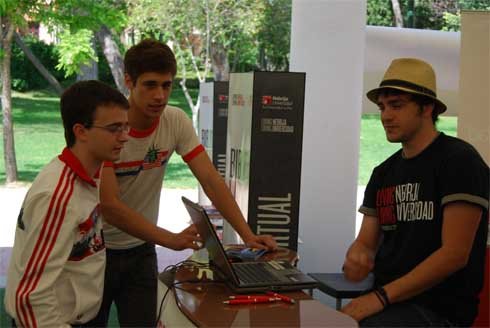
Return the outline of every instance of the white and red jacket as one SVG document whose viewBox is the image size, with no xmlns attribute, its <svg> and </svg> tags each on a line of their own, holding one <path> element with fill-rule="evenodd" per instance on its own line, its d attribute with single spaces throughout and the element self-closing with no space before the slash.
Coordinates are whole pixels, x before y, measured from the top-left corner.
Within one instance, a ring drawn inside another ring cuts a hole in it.
<svg viewBox="0 0 490 328">
<path fill-rule="evenodd" d="M 107 163 L 103 165 L 113 167 L 118 181 L 121 200 L 127 205 L 144 216 L 149 221 L 156 225 L 158 220 L 161 190 L 166 167 L 169 160 L 174 151 L 180 155 L 185 162 L 189 162 L 206 149 L 199 142 L 191 121 L 185 112 L 176 107 L 166 106 L 161 116 L 157 118 L 149 129 L 143 131 L 131 129 L 129 133 L 129 139 L 122 150 L 118 161 L 114 163 Z M 127 249 L 135 247 L 144 243 L 144 241 L 128 234 L 104 221 L 104 235 L 107 249 Z"/>
<path fill-rule="evenodd" d="M 69 149 L 64 149 L 61 155 L 51 161 L 39 174 L 33 183 L 24 200 L 17 222 L 14 245 L 9 266 L 5 299 L 5 309 L 15 320 L 18 326 L 29 327 L 60 327 L 87 322 L 97 314 L 102 299 L 105 263 L 105 247 L 102 235 L 102 225 L 99 213 L 99 200 L 97 184 L 89 177 L 79 161 Z"/>
</svg>

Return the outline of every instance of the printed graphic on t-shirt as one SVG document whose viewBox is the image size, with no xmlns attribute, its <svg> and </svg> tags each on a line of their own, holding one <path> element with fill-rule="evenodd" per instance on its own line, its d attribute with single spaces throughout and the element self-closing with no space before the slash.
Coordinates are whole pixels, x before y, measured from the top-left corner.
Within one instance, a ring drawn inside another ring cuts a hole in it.
<svg viewBox="0 0 490 328">
<path fill-rule="evenodd" d="M 424 221 L 431 221 L 434 217 L 434 205 L 433 201 L 420 200 L 421 183 L 407 183 L 405 184 L 397 185 L 383 188 L 378 190 L 376 196 L 376 205 L 379 222 L 383 230 L 395 230 L 397 222 Z"/>
<path fill-rule="evenodd" d="M 147 170 L 149 169 L 163 166 L 167 161 L 167 151 L 159 151 L 157 147 L 154 144 L 148 151 L 144 159 L 143 164 L 143 170 Z"/>
<path fill-rule="evenodd" d="M 99 205 L 97 205 L 86 220 L 78 226 L 78 237 L 77 241 L 74 245 L 69 257 L 69 261 L 79 261 L 105 248 L 105 246 L 102 234 L 102 229 L 99 227 L 97 230 L 97 223 L 100 218 L 100 214 Z"/>
<path fill-rule="evenodd" d="M 114 166 L 115 173 L 117 177 L 126 176 L 134 176 L 138 175 L 140 171 L 145 170 L 162 167 L 167 163 L 168 159 L 168 151 L 162 151 L 157 148 L 157 146 L 153 145 L 148 150 L 143 160 L 115 163 Z"/>
</svg>

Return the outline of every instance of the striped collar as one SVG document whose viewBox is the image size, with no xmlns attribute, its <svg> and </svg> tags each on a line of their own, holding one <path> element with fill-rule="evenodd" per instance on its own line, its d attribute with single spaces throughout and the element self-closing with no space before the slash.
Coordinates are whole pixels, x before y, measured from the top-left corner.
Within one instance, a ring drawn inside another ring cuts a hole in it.
<svg viewBox="0 0 490 328">
<path fill-rule="evenodd" d="M 69 148 L 64 148 L 62 152 L 58 157 L 58 158 L 74 171 L 77 176 L 94 187 L 98 187 L 97 186 L 95 182 L 87 173 L 85 169 L 79 160 L 73 153 Z"/>
</svg>

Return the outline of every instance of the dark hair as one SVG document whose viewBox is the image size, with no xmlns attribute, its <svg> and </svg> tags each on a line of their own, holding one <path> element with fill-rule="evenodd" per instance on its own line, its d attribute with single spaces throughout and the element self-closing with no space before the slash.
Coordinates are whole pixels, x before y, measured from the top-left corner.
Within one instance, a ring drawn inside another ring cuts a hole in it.
<svg viewBox="0 0 490 328">
<path fill-rule="evenodd" d="M 177 64 L 173 51 L 165 44 L 153 39 L 145 39 L 133 46 L 126 52 L 124 60 L 125 73 L 127 73 L 131 79 L 133 83 L 136 83 L 138 77 L 142 74 L 148 72 L 170 73 L 175 77 L 177 70 Z"/>
<path fill-rule="evenodd" d="M 419 107 L 420 111 L 422 111 L 423 107 L 427 105 L 433 105 L 432 118 L 433 125 L 438 121 L 438 117 L 440 113 L 436 107 L 436 102 L 432 98 L 420 94 L 416 94 L 392 88 L 387 88 L 385 89 L 381 89 L 378 94 L 378 97 L 382 95 L 386 96 L 407 95 L 411 97 L 411 98 Z"/>
<path fill-rule="evenodd" d="M 123 94 L 108 85 L 96 80 L 89 80 L 87 81 L 81 81 L 74 84 L 64 91 L 61 97 L 60 102 L 61 115 L 63 123 L 66 143 L 68 147 L 72 147 L 75 143 L 75 136 L 73 132 L 73 126 L 77 123 L 89 128 L 93 123 L 94 117 L 97 107 L 107 105 L 116 105 L 129 110 L 129 103 Z"/>
</svg>

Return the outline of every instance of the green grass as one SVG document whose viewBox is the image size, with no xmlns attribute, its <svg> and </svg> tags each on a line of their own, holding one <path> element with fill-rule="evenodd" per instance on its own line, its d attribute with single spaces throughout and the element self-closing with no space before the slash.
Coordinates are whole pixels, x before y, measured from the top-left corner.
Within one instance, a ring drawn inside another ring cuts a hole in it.
<svg viewBox="0 0 490 328">
<path fill-rule="evenodd" d="M 19 180 L 25 182 L 32 182 L 39 170 L 61 151 L 65 144 L 59 109 L 59 98 L 54 95 L 44 91 L 23 93 L 13 93 L 14 135 L 19 176 Z M 378 114 L 367 114 L 362 116 L 361 129 L 359 175 L 359 185 L 366 185 L 368 181 L 373 168 L 393 153 L 400 148 L 399 144 L 392 144 L 387 141 Z M 164 182 L 164 186 L 170 188 L 195 188 L 198 184 L 191 172 L 179 155 L 173 156 L 168 165 Z M 438 129 L 450 135 L 456 135 L 457 121 L 456 117 L 441 117 L 438 123 Z M 182 108 L 191 116 L 191 112 L 188 106 L 181 88 L 175 88 L 169 104 Z M 2 156 L 0 160 L 0 184 L 5 183 L 5 173 L 3 155 L 3 143 L 0 143 L 0 152 Z M 194 89 L 190 92 L 195 100 L 198 91 Z"/>
<path fill-rule="evenodd" d="M 32 182 L 40 170 L 44 166 L 64 148 L 65 144 L 61 119 L 59 111 L 59 98 L 47 91 L 37 91 L 24 93 L 13 92 L 13 105 L 14 137 L 18 170 L 18 180 L 24 182 Z M 179 155 L 172 157 L 168 165 L 164 185 L 170 188 L 193 188 L 197 186 L 197 181 Z M 182 89 L 175 89 L 169 102 L 170 104 L 184 109 L 190 117 L 191 113 L 184 96 Z M 3 154 L 3 143 L 0 143 L 0 152 L 1 156 L 0 163 L 0 184 L 5 183 L 5 172 Z M 197 98 L 197 90 L 191 90 L 191 95 Z M 0 135 L 4 131 L 0 125 Z"/>
</svg>

